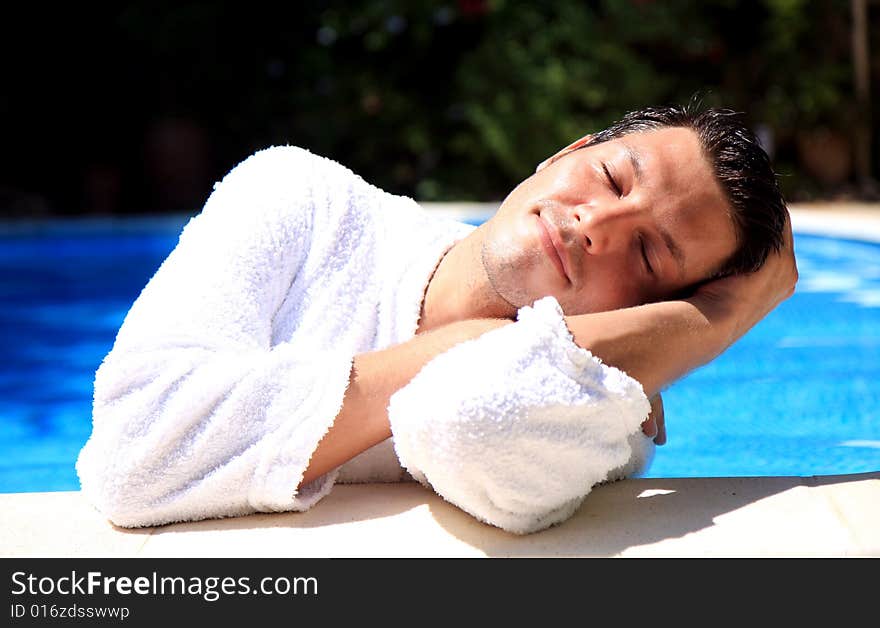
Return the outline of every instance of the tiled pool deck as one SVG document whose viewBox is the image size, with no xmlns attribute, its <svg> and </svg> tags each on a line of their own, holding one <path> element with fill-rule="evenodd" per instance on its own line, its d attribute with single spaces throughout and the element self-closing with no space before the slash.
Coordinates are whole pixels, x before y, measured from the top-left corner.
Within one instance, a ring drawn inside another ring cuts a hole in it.
<svg viewBox="0 0 880 628">
<path fill-rule="evenodd" d="M 0 494 L 0 557 L 121 557 L 526 557 L 817 557 L 880 556 L 880 472 L 862 474 L 808 477 L 634 479 L 597 487 L 569 521 L 548 530 L 520 538 L 477 521 L 416 484 L 341 485 L 309 512 L 269 514 L 134 530 L 117 529 L 99 515 L 75 492 Z M 792 211 L 795 230 L 880 241 L 880 206 L 853 204 L 794 206 Z M 436 210 L 459 216 L 492 212 L 494 206 L 437 205 Z"/>
</svg>

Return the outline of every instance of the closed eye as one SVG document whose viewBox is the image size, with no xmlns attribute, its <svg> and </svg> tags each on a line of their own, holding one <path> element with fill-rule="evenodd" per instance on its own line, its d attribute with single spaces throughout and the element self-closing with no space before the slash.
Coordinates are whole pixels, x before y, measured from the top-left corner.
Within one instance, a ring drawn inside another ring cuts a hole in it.
<svg viewBox="0 0 880 628">
<path fill-rule="evenodd" d="M 603 170 L 611 188 L 614 190 L 618 197 L 622 197 L 622 190 L 613 177 L 608 169 L 607 164 L 603 163 L 602 166 Z"/>
<path fill-rule="evenodd" d="M 655 274 L 649 260 L 647 253 L 645 244 L 644 237 L 640 235 L 639 240 L 641 252 L 645 266 L 649 274 Z"/>
</svg>

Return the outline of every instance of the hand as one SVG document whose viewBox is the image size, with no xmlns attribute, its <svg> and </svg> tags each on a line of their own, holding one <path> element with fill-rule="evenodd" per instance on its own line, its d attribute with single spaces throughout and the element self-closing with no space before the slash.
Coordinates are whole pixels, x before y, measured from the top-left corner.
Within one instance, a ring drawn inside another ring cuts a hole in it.
<svg viewBox="0 0 880 628">
<path fill-rule="evenodd" d="M 646 419 L 642 424 L 642 430 L 645 435 L 653 439 L 656 445 L 662 445 L 666 444 L 665 413 L 662 398 L 659 393 L 650 398 L 651 411 Z"/>
<path fill-rule="evenodd" d="M 691 300 L 715 323 L 721 323 L 729 335 L 726 339 L 728 347 L 762 319 L 780 303 L 791 296 L 794 292 L 798 277 L 790 218 L 788 216 L 783 233 L 783 244 L 779 252 L 771 252 L 760 270 L 747 274 L 739 274 L 708 282 L 697 289 Z"/>
</svg>

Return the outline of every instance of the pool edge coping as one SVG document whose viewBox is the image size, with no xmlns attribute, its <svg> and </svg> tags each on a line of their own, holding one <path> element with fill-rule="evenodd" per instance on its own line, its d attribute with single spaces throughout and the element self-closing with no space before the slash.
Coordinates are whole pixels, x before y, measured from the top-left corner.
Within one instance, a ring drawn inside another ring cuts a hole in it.
<svg viewBox="0 0 880 628">
<path fill-rule="evenodd" d="M 115 527 L 95 511 L 80 492 L 0 494 L 0 519 L 4 530 L 0 556 L 15 557 L 415 557 L 880 557 L 880 471 L 852 475 L 713 478 L 644 478 L 624 480 L 596 487 L 569 520 L 539 533 L 516 536 L 480 522 L 416 483 L 339 485 L 309 511 L 259 514 L 129 530 Z"/>
</svg>

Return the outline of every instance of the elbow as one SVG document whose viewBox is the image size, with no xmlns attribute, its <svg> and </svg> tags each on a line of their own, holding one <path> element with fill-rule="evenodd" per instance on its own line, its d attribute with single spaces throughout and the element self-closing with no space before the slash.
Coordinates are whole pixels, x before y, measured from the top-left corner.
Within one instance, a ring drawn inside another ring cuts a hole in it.
<svg viewBox="0 0 880 628">
<path fill-rule="evenodd" d="M 76 464 L 82 494 L 100 513 L 117 526 L 129 528 L 150 526 L 166 523 L 158 513 L 180 488 L 180 474 L 174 469 L 179 463 L 172 446 L 185 432 L 182 428 L 180 415 L 167 407 L 167 399 L 184 382 L 183 367 L 170 368 L 167 361 L 155 359 L 148 365 L 117 353 L 109 355 L 96 374 L 93 411 L 93 429 L 89 439 L 79 454 Z"/>
<path fill-rule="evenodd" d="M 141 491 L 136 490 L 135 483 L 123 475 L 118 475 L 103 469 L 99 471 L 90 469 L 90 461 L 80 456 L 77 465 L 82 494 L 90 504 L 108 520 L 119 527 L 131 528 L 148 526 L 154 523 L 146 513 L 140 500 Z"/>
<path fill-rule="evenodd" d="M 150 526 L 160 524 L 152 506 L 156 501 L 156 482 L 143 472 L 135 457 L 124 448 L 117 448 L 112 453 L 99 446 L 100 441 L 93 436 L 77 457 L 76 466 L 82 494 L 91 505 L 107 519 L 118 527 L 133 528 Z"/>
<path fill-rule="evenodd" d="M 392 425 L 396 427 L 395 445 L 402 463 L 419 479 L 448 501 L 482 521 L 515 534 L 530 534 L 563 522 L 575 513 L 594 486 L 644 471 L 651 460 L 654 444 L 640 432 L 628 434 L 627 423 L 617 413 L 597 411 L 584 420 L 584 408 L 559 405 L 520 413 L 512 412 L 499 417 L 489 412 L 456 412 L 443 420 L 409 421 L 392 411 Z"/>
<path fill-rule="evenodd" d="M 115 525 L 128 528 L 151 526 L 161 523 L 156 514 L 157 506 L 167 499 L 168 493 L 173 490 L 168 473 L 159 473 L 160 468 L 168 464 L 160 449 L 151 444 L 150 429 L 138 435 L 132 430 L 138 416 L 127 403 L 120 403 L 110 410 L 111 406 L 95 406 L 93 432 L 77 458 L 76 467 L 82 494 L 100 513 Z"/>
</svg>

